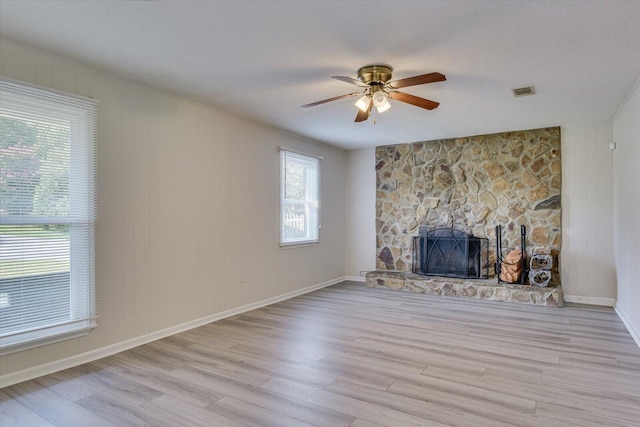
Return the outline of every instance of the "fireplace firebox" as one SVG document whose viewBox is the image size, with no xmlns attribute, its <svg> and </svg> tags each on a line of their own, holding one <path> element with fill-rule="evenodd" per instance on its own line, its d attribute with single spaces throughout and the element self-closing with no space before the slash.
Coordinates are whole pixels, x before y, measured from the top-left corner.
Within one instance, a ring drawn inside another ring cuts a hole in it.
<svg viewBox="0 0 640 427">
<path fill-rule="evenodd" d="M 476 237 L 465 232 L 451 228 L 438 228 L 420 227 L 418 236 L 413 237 L 413 264 L 412 269 L 414 273 L 431 276 L 484 279 L 488 278 L 489 268 L 489 256 L 488 239 Z"/>
</svg>

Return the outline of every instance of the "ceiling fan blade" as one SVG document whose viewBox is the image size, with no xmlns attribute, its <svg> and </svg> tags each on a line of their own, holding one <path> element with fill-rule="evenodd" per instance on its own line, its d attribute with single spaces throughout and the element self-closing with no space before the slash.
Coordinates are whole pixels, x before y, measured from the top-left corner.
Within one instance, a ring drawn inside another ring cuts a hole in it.
<svg viewBox="0 0 640 427">
<path fill-rule="evenodd" d="M 359 80 L 350 77 L 340 76 L 332 76 L 332 78 L 345 82 L 353 84 L 362 87 L 368 87 L 369 85 Z"/>
<path fill-rule="evenodd" d="M 366 111 L 358 110 L 358 113 L 355 119 L 355 122 L 359 122 L 366 121 L 370 115 L 371 110 L 373 106 L 373 100 L 371 99 L 369 103 L 369 105 Z"/>
<path fill-rule="evenodd" d="M 443 74 L 436 72 L 433 73 L 430 73 L 407 78 L 393 81 L 387 83 L 386 86 L 393 88 L 400 88 L 417 85 L 443 81 L 447 80 Z"/>
<path fill-rule="evenodd" d="M 403 102 L 419 107 L 429 110 L 436 109 L 439 105 L 439 103 L 434 101 L 429 100 L 402 92 L 389 92 L 389 97 L 395 100 Z"/>
<path fill-rule="evenodd" d="M 360 92 L 356 93 L 352 93 L 339 96 L 315 102 L 308 104 L 302 105 L 301 108 L 307 108 L 334 101 L 346 98 L 355 96 L 363 94 Z"/>
</svg>

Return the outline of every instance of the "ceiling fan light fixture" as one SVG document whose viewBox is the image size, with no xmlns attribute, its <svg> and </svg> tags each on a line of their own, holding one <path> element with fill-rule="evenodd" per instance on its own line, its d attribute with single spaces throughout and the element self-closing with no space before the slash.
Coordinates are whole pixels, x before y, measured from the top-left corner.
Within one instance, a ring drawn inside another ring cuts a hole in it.
<svg viewBox="0 0 640 427">
<path fill-rule="evenodd" d="M 387 111 L 390 107 L 391 106 L 389 102 L 388 103 L 388 98 L 386 94 L 382 91 L 378 91 L 373 95 L 373 99 L 374 105 L 377 109 L 378 112 L 381 113 Z"/>
<path fill-rule="evenodd" d="M 393 70 L 390 66 L 382 64 L 374 64 L 359 68 L 357 78 L 342 76 L 333 76 L 332 78 L 358 86 L 362 92 L 350 93 L 300 106 L 306 108 L 355 96 L 360 97 L 355 104 L 359 109 L 354 122 L 365 122 L 370 116 L 372 108 L 376 106 L 378 114 L 384 112 L 391 108 L 389 97 L 396 102 L 401 102 L 428 110 L 432 110 L 438 107 L 439 103 L 434 101 L 398 91 L 401 88 L 445 81 L 446 77 L 442 73 L 434 72 L 396 80 L 391 80 Z"/>
<path fill-rule="evenodd" d="M 363 112 L 367 112 L 370 102 L 370 100 L 369 95 L 364 95 L 356 101 L 355 105 Z"/>
</svg>

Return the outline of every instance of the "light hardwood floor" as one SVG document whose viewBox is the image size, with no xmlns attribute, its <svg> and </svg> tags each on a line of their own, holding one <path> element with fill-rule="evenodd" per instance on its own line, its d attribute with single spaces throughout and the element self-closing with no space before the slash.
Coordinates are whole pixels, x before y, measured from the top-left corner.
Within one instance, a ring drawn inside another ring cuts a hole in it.
<svg viewBox="0 0 640 427">
<path fill-rule="evenodd" d="M 127 426 L 131 425 L 242 426 L 476 426 L 589 426 L 608 427 L 640 425 L 640 351 L 612 309 L 572 305 L 560 309 L 405 293 L 386 289 L 368 289 L 362 283 L 347 282 L 211 324 L 81 366 L 0 390 L 0 426 Z"/>
</svg>

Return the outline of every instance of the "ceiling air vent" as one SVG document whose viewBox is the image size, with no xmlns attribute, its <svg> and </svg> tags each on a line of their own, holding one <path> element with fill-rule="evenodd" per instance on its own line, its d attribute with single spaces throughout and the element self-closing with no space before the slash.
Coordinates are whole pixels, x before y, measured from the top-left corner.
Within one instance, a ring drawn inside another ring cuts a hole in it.
<svg viewBox="0 0 640 427">
<path fill-rule="evenodd" d="M 512 90 L 514 97 L 519 97 L 531 95 L 535 94 L 535 91 L 532 85 L 528 87 L 525 87 L 513 89 Z"/>
</svg>

